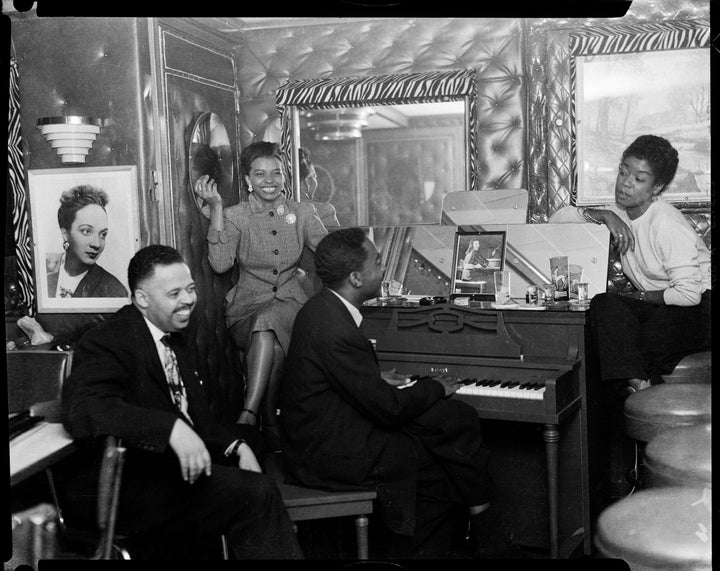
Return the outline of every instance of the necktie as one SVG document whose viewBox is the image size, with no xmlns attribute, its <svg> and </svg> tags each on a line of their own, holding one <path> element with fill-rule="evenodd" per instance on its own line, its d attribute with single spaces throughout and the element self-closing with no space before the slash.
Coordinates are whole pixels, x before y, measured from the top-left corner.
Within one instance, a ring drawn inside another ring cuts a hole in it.
<svg viewBox="0 0 720 571">
<path fill-rule="evenodd" d="M 164 365 L 165 375 L 173 401 L 183 415 L 192 425 L 192 421 L 187 412 L 188 406 L 185 388 L 183 384 L 178 365 L 176 356 L 173 350 L 170 346 L 170 335 L 167 334 L 160 339 L 165 348 Z"/>
</svg>

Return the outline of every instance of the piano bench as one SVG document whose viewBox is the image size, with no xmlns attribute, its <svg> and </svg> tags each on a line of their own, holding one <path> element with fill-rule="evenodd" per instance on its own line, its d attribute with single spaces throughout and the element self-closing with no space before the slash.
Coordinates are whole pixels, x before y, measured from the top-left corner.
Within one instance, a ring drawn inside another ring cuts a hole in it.
<svg viewBox="0 0 720 571">
<path fill-rule="evenodd" d="M 649 442 L 658 434 L 668 429 L 711 422 L 711 384 L 687 384 L 677 383 L 656 385 L 632 394 L 625 400 L 624 407 L 625 429 L 626 433 L 630 438 L 645 443 Z"/>
<path fill-rule="evenodd" d="M 647 487 L 681 486 L 690 487 L 704 487 L 711 488 L 711 423 L 680 427 L 664 431 L 653 438 L 648 444 L 644 452 L 645 478 Z"/>
<path fill-rule="evenodd" d="M 705 351 L 687 355 L 680 361 L 672 372 L 661 377 L 665 383 L 711 383 L 711 351 Z"/>
<path fill-rule="evenodd" d="M 368 542 L 368 517 L 373 511 L 373 502 L 377 496 L 375 491 L 365 490 L 333 492 L 309 488 L 303 486 L 286 483 L 287 477 L 280 452 L 273 452 L 266 455 L 264 459 L 266 472 L 274 478 L 280 491 L 290 518 L 292 522 L 340 517 L 354 516 L 357 545 L 358 560 L 367 560 L 369 555 Z"/>
<path fill-rule="evenodd" d="M 633 571 L 691 569 L 695 571 L 712 569 L 711 515 L 710 497 L 707 488 L 675 487 L 665 487 L 641 490 L 608 506 L 600 515 L 597 521 L 594 543 L 603 557 L 623 559 Z"/>
</svg>

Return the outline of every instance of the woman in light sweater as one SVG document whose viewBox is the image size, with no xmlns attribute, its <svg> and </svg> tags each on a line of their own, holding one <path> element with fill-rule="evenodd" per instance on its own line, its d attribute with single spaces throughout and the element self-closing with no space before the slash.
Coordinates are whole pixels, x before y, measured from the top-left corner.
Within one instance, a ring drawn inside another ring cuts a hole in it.
<svg viewBox="0 0 720 571">
<path fill-rule="evenodd" d="M 710 252 L 681 212 L 661 197 L 675 175 L 678 163 L 678 153 L 666 139 L 652 135 L 642 135 L 623 152 L 615 186 L 615 204 L 594 208 L 565 207 L 553 215 L 550 222 L 590 222 L 606 224 L 621 257 L 623 272 L 635 287 L 635 291 L 601 294 L 594 297 L 590 307 L 590 321 L 595 338 L 602 380 L 624 380 L 632 392 L 662 381 L 660 375 L 670 373 L 684 355 L 710 349 Z"/>
</svg>

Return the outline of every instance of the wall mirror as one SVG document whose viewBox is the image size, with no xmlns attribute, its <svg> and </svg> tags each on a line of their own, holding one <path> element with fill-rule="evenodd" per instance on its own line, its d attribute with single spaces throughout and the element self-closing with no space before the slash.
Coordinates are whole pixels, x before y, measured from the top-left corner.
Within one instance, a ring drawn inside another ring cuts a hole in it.
<svg viewBox="0 0 720 571">
<path fill-rule="evenodd" d="M 523 301 L 528 285 L 540 285 L 551 281 L 550 257 L 567 256 L 571 269 L 576 269 L 581 280 L 588 283 L 590 297 L 606 291 L 607 285 L 609 245 L 609 232 L 605 226 L 590 224 L 491 224 L 477 223 L 463 226 L 437 225 L 370 227 L 368 233 L 378 249 L 386 269 L 385 279 L 400 281 L 410 296 L 447 296 L 451 293 L 492 293 L 493 272 L 501 268 L 511 272 L 510 294 L 513 299 Z M 479 239 L 481 250 L 488 265 L 463 278 L 465 253 L 474 239 Z M 455 249 L 462 250 L 462 255 L 456 256 Z"/>
<path fill-rule="evenodd" d="M 298 200 L 304 199 L 298 167 L 298 147 L 307 150 L 317 175 L 318 186 L 311 200 L 332 203 L 341 226 L 380 226 L 440 223 L 443 197 L 449 192 L 475 189 L 475 110 L 476 86 L 474 69 L 449 71 L 352 78 L 290 81 L 279 88 L 276 97 L 281 116 L 281 145 L 288 159 L 288 179 L 293 181 L 293 197 Z"/>
<path fill-rule="evenodd" d="M 190 135 L 188 146 L 189 191 L 193 202 L 201 213 L 209 219 L 209 208 L 193 191 L 196 182 L 202 175 L 208 175 L 218 183 L 218 190 L 223 198 L 224 204 L 231 204 L 235 202 L 232 198 L 235 171 L 232 147 L 228 133 L 221 117 L 213 112 L 202 112 L 190 126 Z"/>
</svg>

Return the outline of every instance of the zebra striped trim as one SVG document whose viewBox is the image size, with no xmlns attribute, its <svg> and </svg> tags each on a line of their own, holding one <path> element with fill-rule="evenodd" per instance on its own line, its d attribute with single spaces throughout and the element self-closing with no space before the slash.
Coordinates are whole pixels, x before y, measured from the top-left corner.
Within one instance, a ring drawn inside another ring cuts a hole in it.
<svg viewBox="0 0 720 571">
<path fill-rule="evenodd" d="M 692 21 L 680 21 L 623 25 L 610 28 L 597 28 L 587 29 L 571 32 L 569 40 L 569 48 L 572 56 L 605 54 L 610 53 L 627 53 L 645 51 L 677 49 L 703 47 L 709 47 L 710 35 L 709 20 L 694 20 Z"/>
<path fill-rule="evenodd" d="M 360 105 L 417 103 L 437 101 L 442 99 L 463 97 L 469 102 L 468 111 L 469 123 L 467 127 L 469 149 L 470 189 L 474 189 L 476 184 L 475 164 L 476 148 L 476 103 L 477 95 L 476 72 L 473 68 L 447 71 L 406 73 L 363 77 L 315 78 L 300 80 L 289 80 L 277 89 L 276 102 L 281 118 L 281 147 L 286 157 L 286 170 L 287 180 L 292 180 L 292 119 L 287 111 L 289 106 L 308 107 L 319 109 L 353 107 Z"/>
<path fill-rule="evenodd" d="M 616 53 L 637 53 L 635 52 L 710 47 L 710 25 L 707 19 L 622 25 L 609 28 L 595 28 L 573 31 L 569 37 L 569 68 L 571 88 L 570 117 L 571 134 L 570 139 L 570 160 L 571 178 L 570 203 L 576 204 L 578 183 L 576 136 L 575 128 L 576 122 L 576 56 L 593 55 Z"/>
<path fill-rule="evenodd" d="M 35 285 L 32 270 L 32 249 L 28 218 L 25 185 L 25 171 L 23 161 L 21 128 L 20 121 L 20 106 L 18 82 L 18 70 L 17 61 L 13 55 L 10 60 L 8 135 L 8 181 L 13 199 L 13 224 L 16 258 L 17 256 L 17 278 L 22 302 L 28 310 L 29 315 L 33 315 L 35 308 Z"/>
</svg>

